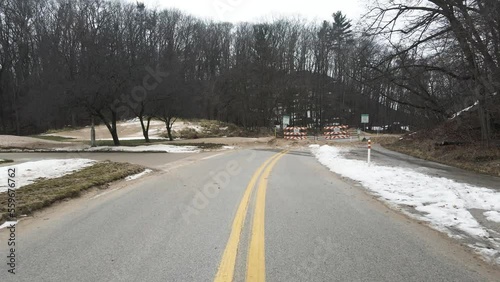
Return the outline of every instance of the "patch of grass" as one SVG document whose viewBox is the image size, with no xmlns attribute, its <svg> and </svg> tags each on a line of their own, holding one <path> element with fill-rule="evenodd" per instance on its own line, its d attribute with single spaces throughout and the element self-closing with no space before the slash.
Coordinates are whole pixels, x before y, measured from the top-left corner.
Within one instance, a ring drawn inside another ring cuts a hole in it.
<svg viewBox="0 0 500 282">
<path fill-rule="evenodd" d="M 31 137 L 46 140 L 62 142 L 70 141 L 75 139 L 76 138 L 72 138 L 57 136 L 39 135 L 33 135 L 29 137 Z"/>
<path fill-rule="evenodd" d="M 85 127 L 80 126 L 78 127 L 66 126 L 66 127 L 59 129 L 51 129 L 46 132 L 46 133 L 50 134 L 64 132 L 78 130 L 85 128 Z"/>
<path fill-rule="evenodd" d="M 0 164 L 6 163 L 10 163 L 14 161 L 13 160 L 7 159 L 0 159 Z"/>
<path fill-rule="evenodd" d="M 368 138 L 369 139 L 374 143 L 377 143 L 382 145 L 383 146 L 387 144 L 393 144 L 393 143 L 398 141 L 401 136 L 399 135 L 381 135 L 377 136 L 373 136 Z"/>
<path fill-rule="evenodd" d="M 144 139 L 136 139 L 132 140 L 120 140 L 120 146 L 126 146 L 133 147 L 138 146 L 155 144 L 168 142 L 166 140 L 160 139 L 150 139 L 150 143 L 146 143 Z M 114 146 L 114 144 L 113 140 L 97 140 L 96 142 L 97 146 Z M 87 144 L 90 145 L 90 143 L 88 140 Z"/>
<path fill-rule="evenodd" d="M 90 167 L 85 168 L 77 172 L 54 179 L 43 179 L 29 185 L 17 189 L 15 198 L 16 202 L 16 215 L 18 218 L 23 214 L 29 215 L 35 211 L 49 206 L 58 201 L 68 198 L 78 197 L 84 191 L 94 187 L 102 187 L 111 182 L 125 178 L 127 176 L 142 172 L 144 169 L 142 166 L 125 163 L 108 162 L 100 162 Z M 0 193 L 0 224 L 9 219 L 9 216 L 7 212 L 8 194 L 5 192 Z"/>
<path fill-rule="evenodd" d="M 430 140 L 399 140 L 391 142 L 384 142 L 381 145 L 391 150 L 410 155 L 415 157 L 440 163 L 475 172 L 487 174 L 495 176 L 500 176 L 500 148 L 496 147 L 485 147 L 478 144 L 469 144 L 460 146 L 456 145 L 441 146 L 437 146 L 434 141 Z"/>
</svg>

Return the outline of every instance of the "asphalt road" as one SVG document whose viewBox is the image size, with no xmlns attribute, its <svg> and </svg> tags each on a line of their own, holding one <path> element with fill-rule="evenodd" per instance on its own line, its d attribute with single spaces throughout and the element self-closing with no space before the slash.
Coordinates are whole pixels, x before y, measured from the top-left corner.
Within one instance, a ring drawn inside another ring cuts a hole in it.
<svg viewBox="0 0 500 282">
<path fill-rule="evenodd" d="M 0 264 L 1 281 L 225 281 L 229 280 L 242 281 L 374 281 L 500 281 L 499 273 L 444 236 L 389 209 L 355 185 L 345 182 L 322 166 L 306 151 L 239 150 L 230 152 L 182 156 L 161 172 L 117 187 L 113 190 L 67 202 L 20 223 L 16 230 L 16 275 L 8 274 L 5 261 Z M 6 229 L 0 232 L 0 255 L 6 262 Z M 159 159 L 157 167 L 166 167 Z"/>
</svg>

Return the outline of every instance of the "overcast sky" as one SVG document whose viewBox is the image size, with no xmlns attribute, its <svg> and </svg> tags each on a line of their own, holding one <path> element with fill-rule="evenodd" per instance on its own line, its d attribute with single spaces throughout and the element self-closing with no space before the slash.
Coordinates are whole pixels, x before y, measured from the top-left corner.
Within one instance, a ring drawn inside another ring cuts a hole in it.
<svg viewBox="0 0 500 282">
<path fill-rule="evenodd" d="M 260 21 L 282 16 L 300 16 L 309 20 L 315 20 L 320 21 L 327 20 L 331 20 L 331 14 L 339 10 L 355 22 L 359 19 L 364 10 L 365 0 L 292 0 L 288 1 L 284 0 L 140 0 L 148 7 L 169 8 L 173 7 L 188 13 L 202 18 L 220 21 L 227 21 L 235 23 L 243 21 Z M 124 0 L 131 2 L 137 2 L 134 0 Z"/>
</svg>

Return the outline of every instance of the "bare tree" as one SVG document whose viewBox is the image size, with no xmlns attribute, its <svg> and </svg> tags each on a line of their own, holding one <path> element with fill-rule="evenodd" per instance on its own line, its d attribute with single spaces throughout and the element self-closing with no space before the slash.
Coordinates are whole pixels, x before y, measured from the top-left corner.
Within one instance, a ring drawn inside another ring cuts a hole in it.
<svg viewBox="0 0 500 282">
<path fill-rule="evenodd" d="M 495 96 L 499 89 L 498 76 L 500 55 L 498 51 L 500 30 L 498 23 L 500 4 L 496 1 L 469 1 L 465 2 L 442 0 L 430 0 L 428 1 L 416 1 L 392 2 L 383 4 L 377 2 L 371 13 L 374 19 L 369 31 L 374 34 L 383 35 L 387 33 L 389 41 L 394 44 L 394 52 L 387 59 L 406 57 L 416 58 L 413 63 L 403 65 L 405 70 L 411 72 L 429 73 L 432 78 L 437 72 L 457 80 L 467 80 L 470 87 L 470 91 L 477 99 L 483 141 L 488 142 L 492 136 L 492 113 L 498 112 L 499 104 L 498 100 Z M 453 60 L 436 59 L 447 53 L 448 50 L 458 50 L 461 56 L 460 60 L 464 66 L 457 67 Z M 429 86 L 424 87 L 420 84 L 419 91 L 406 85 L 399 85 L 414 93 L 419 93 L 421 98 L 430 97 L 429 92 Z M 401 70 L 401 64 L 395 68 Z M 466 74 L 460 71 L 466 69 Z"/>
</svg>

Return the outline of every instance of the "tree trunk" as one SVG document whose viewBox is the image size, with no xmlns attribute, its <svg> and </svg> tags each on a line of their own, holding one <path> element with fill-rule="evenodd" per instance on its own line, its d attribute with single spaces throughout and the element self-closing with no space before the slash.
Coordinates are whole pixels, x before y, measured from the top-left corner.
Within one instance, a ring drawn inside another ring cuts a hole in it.
<svg viewBox="0 0 500 282">
<path fill-rule="evenodd" d="M 117 119 L 117 114 L 115 111 L 111 110 L 111 124 L 102 113 L 101 111 L 95 111 L 95 112 L 100 119 L 104 122 L 110 133 L 112 137 L 114 144 L 114 146 L 120 146 L 120 143 L 119 138 L 117 132 L 117 125 L 116 127 Z"/>
<path fill-rule="evenodd" d="M 115 128 L 111 131 L 112 139 L 113 137 L 114 146 L 120 146 L 120 142 L 118 136 L 116 128 Z"/>
<path fill-rule="evenodd" d="M 491 139 L 491 118 L 489 113 L 482 101 L 480 101 L 478 107 L 479 115 L 481 130 L 481 140 L 483 144 L 484 145 L 489 146 L 489 143 Z"/>
<path fill-rule="evenodd" d="M 177 119 L 176 117 L 168 117 L 168 118 L 164 120 L 169 121 L 165 124 L 167 124 L 167 131 L 170 142 L 174 140 L 172 134 L 172 129 L 173 125 Z"/>
<path fill-rule="evenodd" d="M 173 137 L 171 131 L 171 126 L 167 126 L 167 131 L 169 140 L 172 141 L 173 141 Z"/>
<path fill-rule="evenodd" d="M 117 125 L 116 127 L 117 119 L 117 114 L 115 111 L 111 110 L 112 118 L 112 132 L 111 132 L 113 139 L 115 147 L 116 146 L 120 146 L 120 143 L 117 132 Z"/>
<path fill-rule="evenodd" d="M 20 117 L 19 119 L 19 110 L 20 109 L 16 108 L 15 113 L 15 120 L 16 130 L 16 134 L 17 136 L 21 136 Z"/>
<path fill-rule="evenodd" d="M 150 125 L 151 117 L 148 117 L 146 121 L 146 124 L 144 124 L 144 120 L 142 116 L 139 116 L 139 119 L 140 121 L 143 134 L 146 143 L 150 143 L 149 134 L 149 129 Z"/>
</svg>

